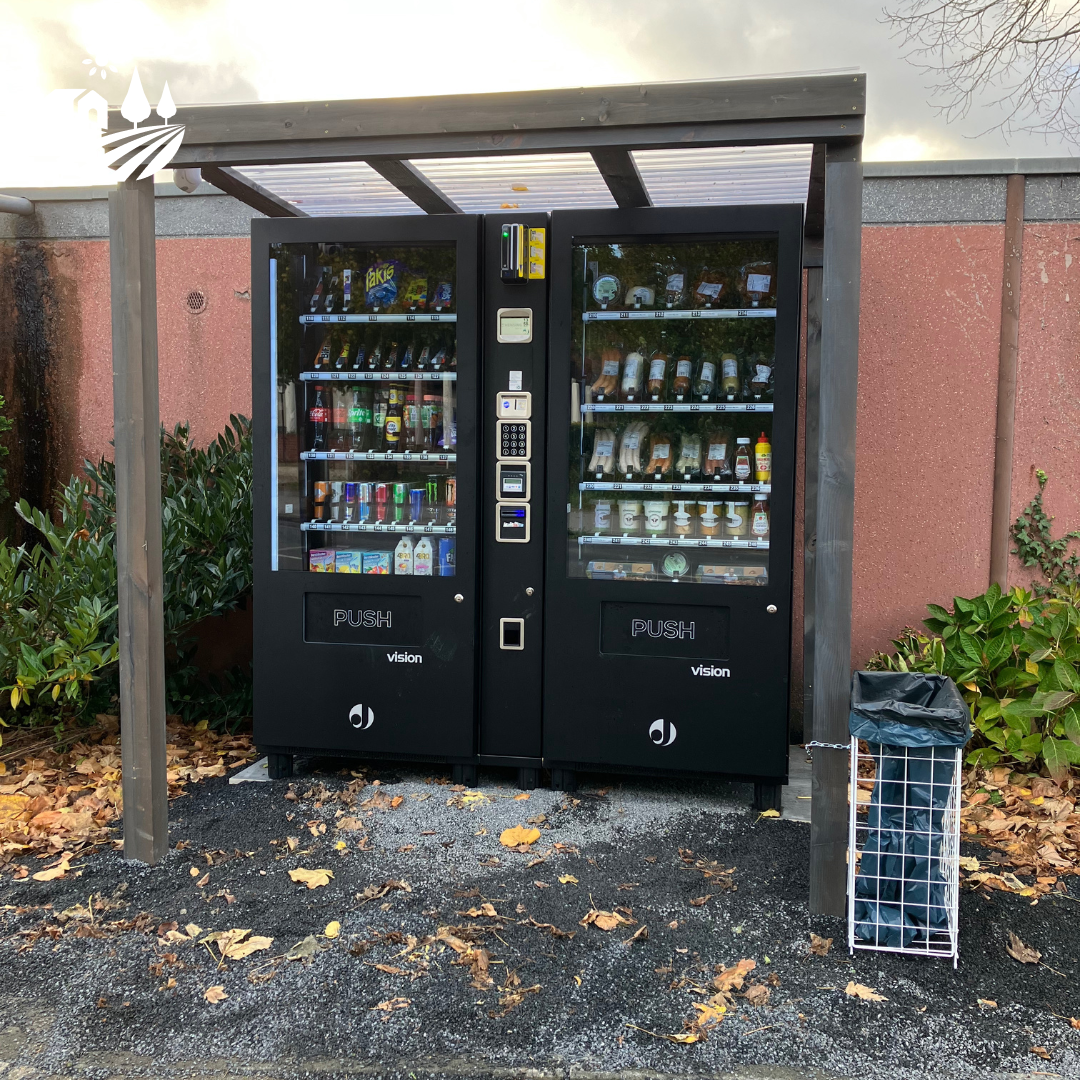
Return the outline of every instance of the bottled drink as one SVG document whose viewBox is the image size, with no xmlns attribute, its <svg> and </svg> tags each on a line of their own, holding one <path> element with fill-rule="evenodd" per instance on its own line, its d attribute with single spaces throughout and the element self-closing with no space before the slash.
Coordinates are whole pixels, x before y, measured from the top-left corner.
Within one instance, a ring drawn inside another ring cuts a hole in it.
<svg viewBox="0 0 1080 1080">
<path fill-rule="evenodd" d="M 438 397 L 432 393 L 424 396 L 420 419 L 423 435 L 423 444 L 422 449 L 427 450 L 435 449 L 438 445 L 437 441 L 440 409 Z"/>
<path fill-rule="evenodd" d="M 423 433 L 420 423 L 420 408 L 417 404 L 415 393 L 407 393 L 403 418 L 404 449 L 411 452 L 423 449 Z"/>
<path fill-rule="evenodd" d="M 326 391 L 321 385 L 317 385 L 314 390 L 315 395 L 314 402 L 309 409 L 308 417 L 312 430 L 311 450 L 324 451 L 327 447 L 327 436 L 330 411 L 326 401 Z"/>
<path fill-rule="evenodd" d="M 330 449 L 337 451 L 343 451 L 348 449 L 348 424 L 349 396 L 347 387 L 337 384 L 332 387 L 330 391 L 332 403 L 330 441 Z"/>
<path fill-rule="evenodd" d="M 433 550 L 430 540 L 423 535 L 416 545 L 414 552 L 413 573 L 418 576 L 433 576 Z"/>
<path fill-rule="evenodd" d="M 388 409 L 389 391 L 385 388 L 380 388 L 375 392 L 374 399 L 372 444 L 370 448 L 382 451 L 386 450 L 385 441 L 385 428 Z"/>
<path fill-rule="evenodd" d="M 412 540 L 406 535 L 400 539 L 395 549 L 394 558 L 394 574 L 399 575 L 413 575 L 414 554 Z"/>
<path fill-rule="evenodd" d="M 767 494 L 756 494 L 752 510 L 750 532 L 751 539 L 760 541 L 769 539 L 770 529 L 770 518 Z"/>
<path fill-rule="evenodd" d="M 348 426 L 348 448 L 352 451 L 365 451 L 371 448 L 372 430 L 372 390 L 367 387 L 355 387 L 351 392 L 351 400 L 348 410 L 347 420 Z"/>
<path fill-rule="evenodd" d="M 395 385 L 391 385 L 388 392 L 388 398 L 384 432 L 385 452 L 397 452 L 401 450 L 401 431 L 403 420 L 403 400 L 404 396 L 402 388 Z"/>
</svg>

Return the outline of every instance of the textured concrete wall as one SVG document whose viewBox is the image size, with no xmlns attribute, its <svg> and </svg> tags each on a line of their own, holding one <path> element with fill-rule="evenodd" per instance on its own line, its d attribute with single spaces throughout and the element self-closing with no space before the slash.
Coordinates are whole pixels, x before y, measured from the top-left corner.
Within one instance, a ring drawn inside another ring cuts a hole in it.
<svg viewBox="0 0 1080 1080">
<path fill-rule="evenodd" d="M 873 228 L 863 230 L 859 392 L 858 407 L 852 661 L 858 666 L 906 625 L 920 626 L 927 602 L 947 602 L 954 594 L 971 595 L 988 585 L 1003 241 L 1003 227 L 988 225 Z"/>
</svg>

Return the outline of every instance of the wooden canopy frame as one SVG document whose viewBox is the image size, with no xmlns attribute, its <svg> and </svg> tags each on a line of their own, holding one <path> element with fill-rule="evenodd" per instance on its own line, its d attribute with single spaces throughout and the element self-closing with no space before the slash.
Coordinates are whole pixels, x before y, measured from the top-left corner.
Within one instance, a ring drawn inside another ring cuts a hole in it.
<svg viewBox="0 0 1080 1080">
<path fill-rule="evenodd" d="M 807 736 L 826 743 L 846 744 L 849 691 L 856 405 L 859 318 L 862 164 L 866 77 L 859 73 L 659 83 L 490 94 L 388 99 L 187 106 L 179 108 L 173 121 L 187 128 L 171 166 L 201 169 L 206 181 L 268 216 L 305 216 L 300 209 L 236 171 L 235 166 L 364 161 L 427 214 L 460 213 L 455 203 L 412 164 L 425 158 L 589 152 L 618 207 L 647 207 L 651 202 L 631 150 L 813 143 L 804 240 L 807 315 L 804 534 L 804 704 Z M 110 199 L 115 426 L 117 457 L 121 702 L 123 722 L 125 857 L 155 863 L 167 850 L 160 510 L 154 457 L 158 443 L 157 352 L 152 180 L 128 181 Z M 827 748 L 814 756 L 811 840 L 811 907 L 816 913 L 845 914 L 847 824 L 847 756 Z M 109 116 L 110 131 L 127 127 L 115 109 Z"/>
</svg>

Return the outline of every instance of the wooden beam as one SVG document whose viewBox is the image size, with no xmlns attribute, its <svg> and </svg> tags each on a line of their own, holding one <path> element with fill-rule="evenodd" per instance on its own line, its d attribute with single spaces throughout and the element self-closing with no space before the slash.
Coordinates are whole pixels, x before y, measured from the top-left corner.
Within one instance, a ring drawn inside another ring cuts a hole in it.
<svg viewBox="0 0 1080 1080">
<path fill-rule="evenodd" d="M 124 859 L 153 864 L 160 861 L 168 851 L 168 800 L 165 741 L 165 691 L 160 442 L 157 336 L 154 186 L 151 179 L 122 181 L 109 197 L 118 599 L 119 663 L 124 843 Z"/>
<path fill-rule="evenodd" d="M 1006 591 L 1011 543 L 1013 473 L 1018 362 L 1022 255 L 1026 186 L 1025 175 L 1013 174 L 1008 177 L 1006 189 L 1005 230 L 997 389 L 994 480 L 992 510 L 989 579 Z"/>
<path fill-rule="evenodd" d="M 648 83 L 581 88 L 397 98 L 181 106 L 172 121 L 187 126 L 187 142 L 207 145 L 243 142 L 317 140 L 395 135 L 503 131 L 507 132 L 610 127 L 722 121 L 864 116 L 866 77 L 861 74 L 804 75 L 751 79 Z M 110 131 L 127 128 L 117 110 L 109 110 Z"/>
<path fill-rule="evenodd" d="M 409 161 L 396 159 L 376 159 L 368 159 L 367 163 L 381 176 L 428 214 L 458 214 L 463 213 L 460 208 Z"/>
<path fill-rule="evenodd" d="M 618 206 L 623 208 L 651 207 L 652 203 L 631 153 L 625 149 L 612 147 L 593 150 L 591 154 L 594 161 Z"/>
<path fill-rule="evenodd" d="M 810 167 L 805 215 L 804 232 L 806 236 L 817 239 L 822 237 L 824 232 L 825 158 L 826 147 L 824 143 L 815 143 Z"/>
<path fill-rule="evenodd" d="M 846 745 L 849 741 L 848 724 L 851 671 L 851 624 L 856 414 L 860 289 L 862 170 L 858 147 L 829 147 L 826 151 L 824 257 L 822 280 L 821 353 L 818 399 L 816 526 L 814 565 L 813 731 L 815 740 Z M 846 907 L 848 753 L 840 749 L 816 749 L 813 756 L 810 873 L 810 911 L 843 917 Z"/>
<path fill-rule="evenodd" d="M 365 160 L 372 157 L 406 159 L 576 152 L 585 152 L 604 147 L 640 149 L 676 149 L 701 146 L 764 145 L 826 141 L 860 143 L 864 133 L 864 117 L 854 114 L 850 116 L 802 119 L 748 120 L 610 127 L 585 127 L 538 131 L 497 130 L 478 133 L 439 133 L 366 136 L 315 139 L 199 142 L 192 138 L 182 143 L 169 167 L 197 167 L 207 164 L 230 165 L 266 165 Z"/>
<path fill-rule="evenodd" d="M 268 217 L 309 217 L 306 213 L 254 181 L 231 168 L 212 165 L 204 165 L 201 170 L 202 178 L 213 186 L 235 198 Z"/>
<path fill-rule="evenodd" d="M 819 392 L 821 353 L 822 289 L 822 269 L 817 266 L 807 269 L 806 320 L 806 352 L 805 359 L 806 397 L 804 429 L 804 497 L 803 654 L 803 729 L 804 741 L 814 740 L 814 656 L 816 621 L 816 525 L 817 521 Z"/>
</svg>

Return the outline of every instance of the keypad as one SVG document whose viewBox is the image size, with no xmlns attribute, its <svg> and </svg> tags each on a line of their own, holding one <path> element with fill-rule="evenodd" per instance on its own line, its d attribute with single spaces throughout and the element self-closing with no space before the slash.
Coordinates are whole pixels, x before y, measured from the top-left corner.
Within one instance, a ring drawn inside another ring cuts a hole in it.
<svg viewBox="0 0 1080 1080">
<path fill-rule="evenodd" d="M 500 450 L 500 457 L 505 458 L 528 458 L 528 421 L 519 422 L 505 421 L 499 424 Z"/>
</svg>

